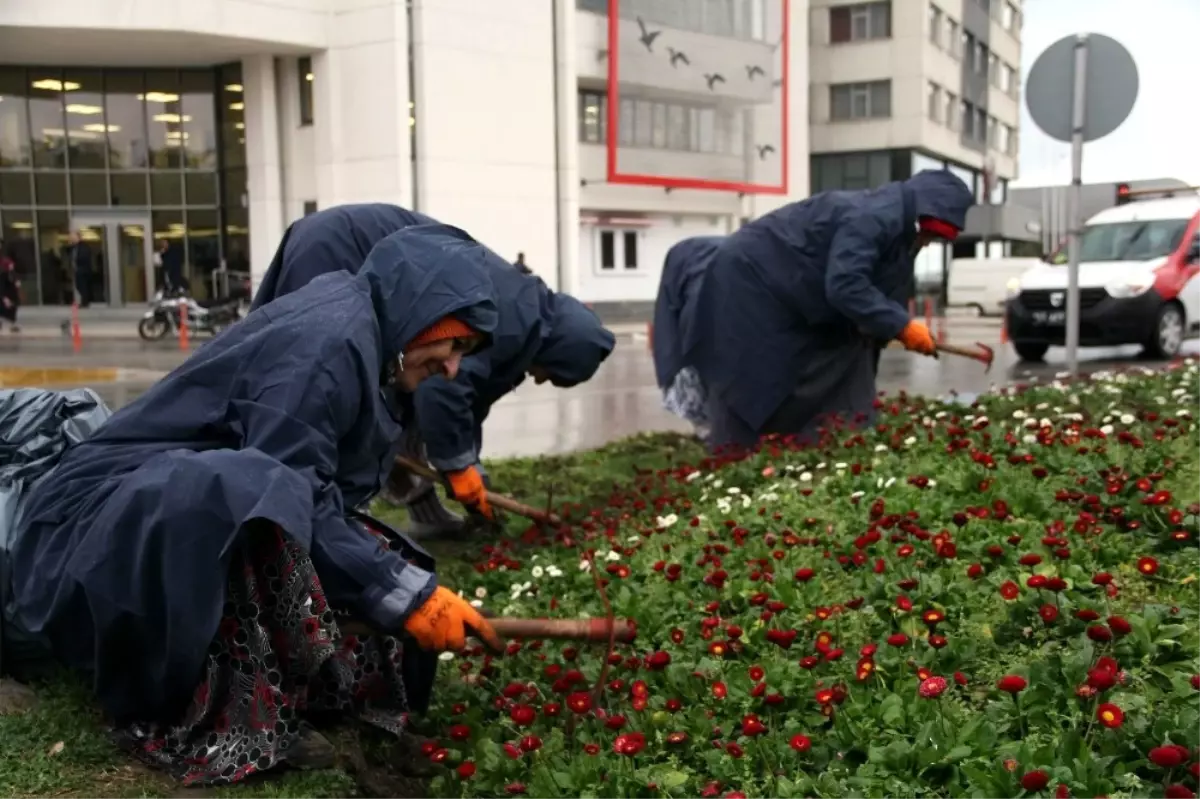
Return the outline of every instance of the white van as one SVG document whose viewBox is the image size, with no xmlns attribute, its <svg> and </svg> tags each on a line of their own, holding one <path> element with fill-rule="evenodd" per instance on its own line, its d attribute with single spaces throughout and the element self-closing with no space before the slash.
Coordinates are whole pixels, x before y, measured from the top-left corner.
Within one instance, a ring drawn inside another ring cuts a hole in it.
<svg viewBox="0 0 1200 799">
<path fill-rule="evenodd" d="M 1038 258 L 1019 257 L 979 259 L 974 258 L 952 259 L 947 286 L 947 304 L 951 307 L 973 308 L 982 316 L 1000 316 L 1004 314 L 1006 301 L 1011 289 L 1023 274 L 1042 263 Z"/>
<path fill-rule="evenodd" d="M 1185 338 L 1200 335 L 1200 196 L 1190 196 L 1134 202 L 1101 211 L 1088 221 L 1081 236 L 1080 297 L 1080 346 L 1142 345 L 1150 356 L 1168 358 L 1177 354 Z M 1041 263 L 1024 273 L 1010 291 L 1007 306 L 1007 331 L 1020 358 L 1040 361 L 1051 345 L 1064 345 L 1068 272 L 1064 258 L 1062 263 Z"/>
</svg>

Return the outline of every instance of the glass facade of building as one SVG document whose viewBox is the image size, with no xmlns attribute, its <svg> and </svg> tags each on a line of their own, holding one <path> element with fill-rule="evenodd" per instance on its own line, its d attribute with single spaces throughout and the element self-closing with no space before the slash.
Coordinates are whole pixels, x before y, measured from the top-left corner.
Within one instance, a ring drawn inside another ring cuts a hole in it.
<svg viewBox="0 0 1200 799">
<path fill-rule="evenodd" d="M 212 272 L 224 263 L 231 270 L 248 271 L 248 227 L 243 94 L 240 64 L 201 69 L 94 69 L 0 66 L 0 225 L 5 249 L 17 265 L 27 304 L 66 304 L 74 299 L 72 267 L 82 260 L 89 265 L 90 282 L 83 291 L 93 303 L 143 303 L 162 279 L 161 261 L 180 262 L 196 296 L 206 297 Z M 77 231 L 84 247 L 70 249 L 70 232 Z"/>
</svg>

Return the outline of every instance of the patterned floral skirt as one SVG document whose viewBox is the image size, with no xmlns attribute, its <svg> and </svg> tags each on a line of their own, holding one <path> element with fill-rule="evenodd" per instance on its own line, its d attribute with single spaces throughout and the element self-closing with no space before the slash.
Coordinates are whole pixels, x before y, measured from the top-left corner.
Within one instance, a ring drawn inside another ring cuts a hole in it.
<svg viewBox="0 0 1200 799">
<path fill-rule="evenodd" d="M 406 726 L 408 705 L 401 670 L 402 644 L 391 636 L 342 636 L 308 553 L 290 541 L 277 527 L 248 532 L 232 563 L 224 613 L 189 707 L 175 725 L 136 725 L 116 732 L 118 743 L 138 757 L 161 768 L 190 785 L 234 783 L 287 760 L 289 749 L 298 742 L 301 719 L 317 712 L 347 713 L 398 735 Z"/>
</svg>

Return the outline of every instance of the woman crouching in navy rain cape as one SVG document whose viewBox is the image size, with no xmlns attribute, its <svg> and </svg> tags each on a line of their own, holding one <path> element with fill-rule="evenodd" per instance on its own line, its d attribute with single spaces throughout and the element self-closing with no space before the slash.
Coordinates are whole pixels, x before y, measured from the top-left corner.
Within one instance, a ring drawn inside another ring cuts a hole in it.
<svg viewBox="0 0 1200 799">
<path fill-rule="evenodd" d="M 471 631 L 497 646 L 491 626 L 465 601 L 436 582 L 430 557 L 380 524 L 352 510 L 373 495 L 388 472 L 398 431 L 383 392 L 389 384 L 411 393 L 426 377 L 453 377 L 465 352 L 488 345 L 498 317 L 485 261 L 496 256 L 452 227 L 426 226 L 396 233 L 377 243 L 357 275 L 337 271 L 259 309 L 209 344 L 63 456 L 57 468 L 29 496 L 13 551 L 14 597 L 21 629 L 45 639 L 60 660 L 90 676 L 95 694 L 126 747 L 189 783 L 229 783 L 285 762 L 301 766 L 314 740 L 329 746 L 304 720 L 315 711 L 342 711 L 398 733 L 409 711 L 427 707 L 438 650 L 460 648 Z M 334 612 L 347 612 L 379 632 L 371 637 L 341 636 Z"/>
<path fill-rule="evenodd" d="M 416 393 L 397 398 L 405 411 L 402 453 L 413 461 L 429 462 L 443 474 L 453 496 L 470 510 L 476 521 L 496 520 L 487 498 L 487 479 L 481 461 L 483 426 L 492 406 L 522 383 L 527 375 L 564 389 L 591 379 L 613 348 L 616 340 L 592 311 L 570 295 L 553 292 L 538 278 L 493 255 L 484 264 L 494 290 L 499 319 L 489 349 L 465 359 L 453 379 L 425 382 Z M 261 305 L 304 287 L 319 275 L 341 270 L 357 273 L 371 244 L 393 231 L 421 224 L 429 217 L 389 204 L 359 204 L 333 207 L 296 221 L 287 231 L 254 301 Z M 386 481 L 384 498 L 407 506 L 412 536 L 447 536 L 474 529 L 441 505 L 434 483 L 397 466 Z"/>
<path fill-rule="evenodd" d="M 926 170 L 906 180 L 867 191 L 832 191 L 783 207 L 744 226 L 723 241 L 707 266 L 682 348 L 684 365 L 694 367 L 707 394 L 712 446 L 750 447 L 766 434 L 787 434 L 802 443 L 814 441 L 833 415 L 860 424 L 873 416 L 877 349 L 895 338 L 911 351 L 935 356 L 937 347 L 926 325 L 910 318 L 904 306 L 893 299 L 912 280 L 915 254 L 931 240 L 952 241 L 962 228 L 974 195 L 960 179 L 945 170 Z"/>
</svg>

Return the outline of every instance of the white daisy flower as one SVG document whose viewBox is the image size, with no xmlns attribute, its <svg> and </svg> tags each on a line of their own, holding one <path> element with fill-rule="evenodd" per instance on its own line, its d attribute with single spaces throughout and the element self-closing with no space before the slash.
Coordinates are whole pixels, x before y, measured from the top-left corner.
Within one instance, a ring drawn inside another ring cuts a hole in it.
<svg viewBox="0 0 1200 799">
<path fill-rule="evenodd" d="M 480 586 L 475 589 L 474 594 L 476 598 L 481 600 L 486 598 L 488 595 L 487 588 Z"/>
</svg>

